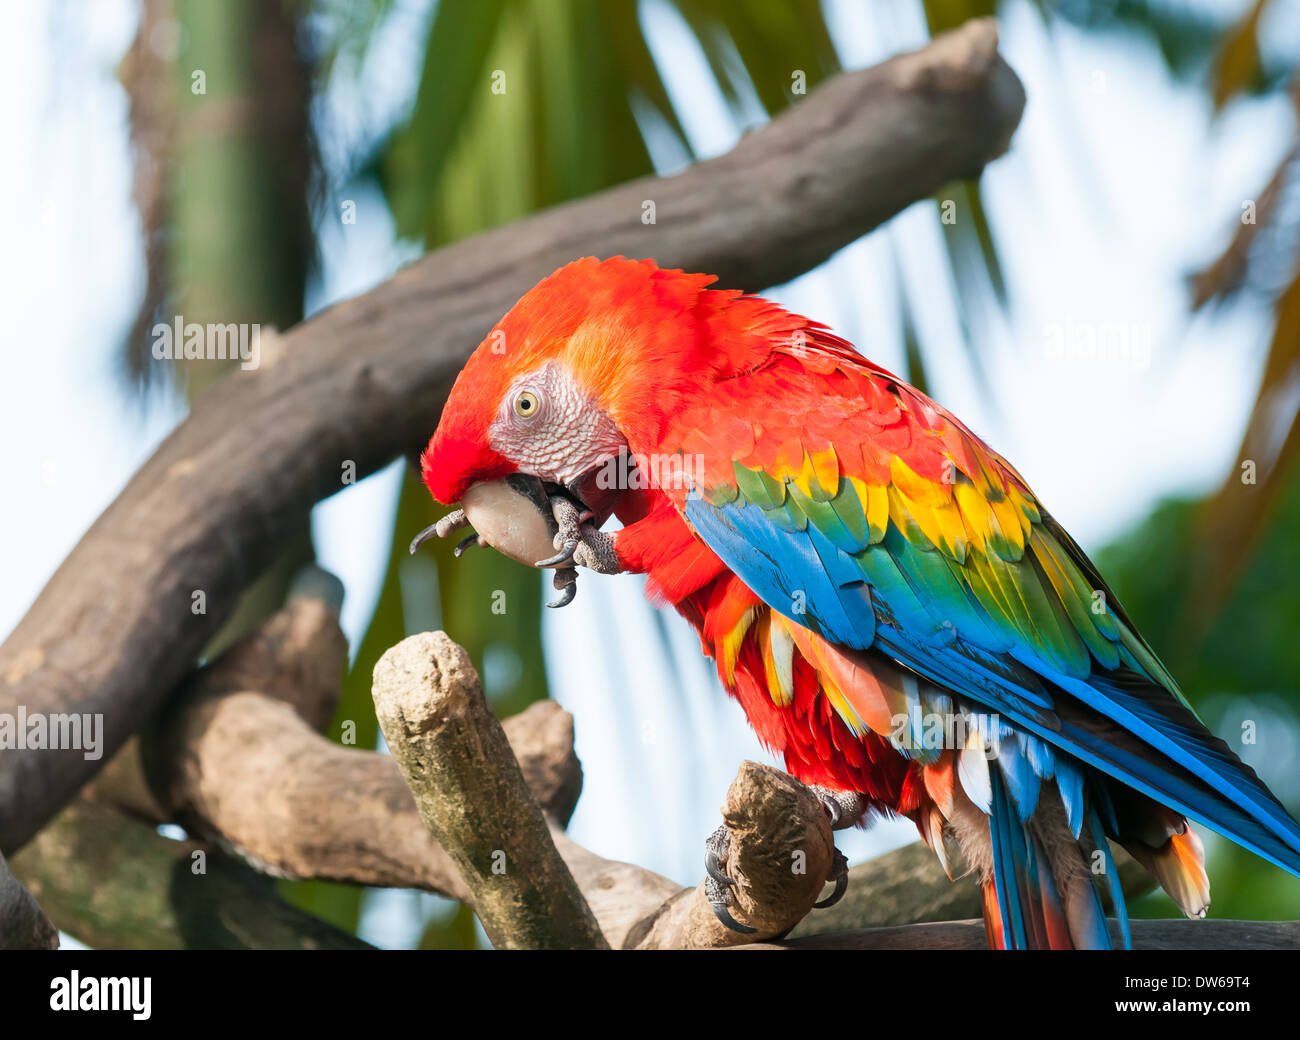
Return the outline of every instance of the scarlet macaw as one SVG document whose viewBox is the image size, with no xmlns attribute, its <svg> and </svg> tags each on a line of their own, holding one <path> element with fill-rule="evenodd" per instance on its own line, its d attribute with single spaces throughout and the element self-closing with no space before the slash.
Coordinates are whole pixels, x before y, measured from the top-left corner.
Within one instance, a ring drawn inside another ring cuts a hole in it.
<svg viewBox="0 0 1300 1040">
<path fill-rule="evenodd" d="M 554 568 L 560 606 L 574 596 L 577 564 L 605 573 L 644 572 L 652 600 L 672 605 L 690 622 L 763 744 L 783 756 L 789 773 L 820 791 L 834 827 L 853 825 L 870 812 L 907 816 L 948 868 L 945 838 L 953 840 L 982 882 L 989 943 L 998 947 L 1109 947 L 1101 890 L 1108 886 L 1127 946 L 1127 917 L 1107 838 L 1130 850 L 1189 916 L 1203 916 L 1210 900 L 1202 847 L 1187 819 L 1209 826 L 1290 872 L 1300 874 L 1300 828 L 1249 767 L 1205 728 L 1081 549 L 1047 512 L 1014 468 L 930 398 L 866 359 L 825 327 L 760 298 L 708 287 L 716 279 L 620 258 L 571 262 L 535 286 L 503 317 L 459 374 L 422 461 L 423 478 L 437 501 L 463 505 L 413 542 L 472 523 L 477 533 L 462 542 L 492 545 L 525 562 Z M 729 925 L 725 833 L 709 841 L 710 895 Z M 611 535 L 598 529 L 611 514 L 625 525 Z"/>
</svg>

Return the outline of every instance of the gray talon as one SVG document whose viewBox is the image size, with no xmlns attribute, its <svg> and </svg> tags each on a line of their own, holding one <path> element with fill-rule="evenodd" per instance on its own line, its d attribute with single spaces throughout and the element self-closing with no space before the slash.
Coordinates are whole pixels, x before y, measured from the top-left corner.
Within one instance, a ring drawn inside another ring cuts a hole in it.
<svg viewBox="0 0 1300 1040">
<path fill-rule="evenodd" d="M 557 608 L 567 606 L 576 597 L 577 571 L 570 567 L 561 569 L 555 571 L 552 582 L 555 589 L 561 593 L 559 598 L 546 604 L 547 608 Z"/>
<path fill-rule="evenodd" d="M 550 567 L 569 562 L 573 557 L 579 544 L 579 540 L 575 537 L 565 540 L 559 552 L 553 556 L 536 562 L 534 566 L 541 568 Z"/>
<path fill-rule="evenodd" d="M 710 899 L 710 905 L 715 915 L 724 926 L 733 931 L 740 933 L 755 933 L 757 929 L 738 922 L 733 918 L 724 902 Z"/>
<path fill-rule="evenodd" d="M 867 798 L 859 792 L 833 789 L 828 787 L 814 785 L 809 788 L 819 799 L 828 816 L 832 830 L 847 828 L 857 823 L 867 808 Z"/>
<path fill-rule="evenodd" d="M 457 558 L 461 557 L 466 550 L 479 544 L 479 538 L 477 534 L 471 534 L 460 541 L 453 551 L 453 555 Z"/>
<path fill-rule="evenodd" d="M 729 833 L 725 826 L 720 826 L 706 841 L 706 866 L 705 894 L 716 917 L 728 929 L 742 934 L 755 933 L 756 929 L 736 921 L 728 909 L 734 900 L 730 889 L 736 886 L 737 882 L 726 874 L 723 866 L 728 854 L 730 842 Z"/>
<path fill-rule="evenodd" d="M 433 523 L 418 533 L 409 545 L 409 553 L 413 555 L 425 542 L 429 540 L 437 534 L 437 525 Z"/>
<path fill-rule="evenodd" d="M 848 875 L 848 866 L 846 857 L 837 847 L 834 851 L 833 865 L 827 879 L 834 882 L 835 888 L 831 895 L 814 903 L 814 908 L 821 909 L 829 908 L 839 902 L 847 891 Z"/>
<path fill-rule="evenodd" d="M 619 573 L 622 569 L 613 546 L 613 538 L 586 523 L 595 517 L 589 509 L 577 507 L 574 502 L 562 495 L 551 498 L 552 514 L 557 526 L 554 544 L 558 551 L 555 556 L 536 562 L 536 567 L 552 567 L 560 564 L 573 563 L 601 573 L 610 574 Z"/>
<path fill-rule="evenodd" d="M 854 791 L 839 790 L 815 785 L 810 788 L 820 801 L 828 817 L 832 830 L 847 828 L 858 822 L 868 807 L 868 801 L 865 795 Z M 832 866 L 826 881 L 834 883 L 835 887 L 831 895 L 815 903 L 814 907 L 820 909 L 828 908 L 839 902 L 846 892 L 848 880 L 848 867 L 847 860 L 839 849 L 835 848 Z"/>
<path fill-rule="evenodd" d="M 719 859 L 712 849 L 706 848 L 706 872 L 711 879 L 724 886 L 733 887 L 738 883 L 726 874 Z"/>
</svg>

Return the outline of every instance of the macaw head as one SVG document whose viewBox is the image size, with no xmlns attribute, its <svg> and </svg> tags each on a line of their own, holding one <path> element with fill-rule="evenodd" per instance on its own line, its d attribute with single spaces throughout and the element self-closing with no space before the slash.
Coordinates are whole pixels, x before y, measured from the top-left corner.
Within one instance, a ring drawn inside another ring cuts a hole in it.
<svg viewBox="0 0 1300 1040">
<path fill-rule="evenodd" d="M 618 507 L 622 491 L 609 477 L 621 452 L 649 451 L 676 399 L 709 370 L 711 355 L 698 311 L 703 291 L 714 277 L 659 269 L 655 263 L 617 257 L 603 262 L 590 257 L 564 266 L 534 287 L 502 318 L 473 353 L 450 392 L 437 429 L 422 456 L 422 475 L 434 498 L 448 506 L 459 502 L 483 541 L 529 564 L 549 555 L 554 527 L 549 504 L 556 495 L 567 497 L 599 527 Z M 707 295 L 731 300 L 738 293 L 711 291 Z"/>
</svg>

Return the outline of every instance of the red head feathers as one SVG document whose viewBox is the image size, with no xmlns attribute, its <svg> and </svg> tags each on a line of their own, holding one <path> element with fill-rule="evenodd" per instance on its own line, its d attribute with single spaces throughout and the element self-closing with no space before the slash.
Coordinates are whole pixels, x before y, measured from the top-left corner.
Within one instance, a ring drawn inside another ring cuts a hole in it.
<svg viewBox="0 0 1300 1040">
<path fill-rule="evenodd" d="M 574 449 L 572 443 L 560 444 L 565 430 L 596 424 L 595 412 L 610 425 L 597 434 L 611 441 L 617 432 L 635 450 L 651 450 L 666 417 L 684 393 L 708 386 L 714 379 L 757 363 L 771 345 L 768 336 L 806 324 L 767 301 L 742 296 L 737 290 L 707 290 L 715 277 L 659 268 L 654 261 L 616 257 L 602 261 L 589 257 L 566 265 L 535 285 L 495 326 L 473 354 L 452 389 L 437 430 L 422 457 L 423 477 L 434 497 L 447 505 L 460 500 L 471 483 L 498 478 L 526 467 L 526 461 L 547 462 L 544 413 L 550 413 L 554 448 Z M 534 401 L 539 412 L 524 414 Z"/>
</svg>

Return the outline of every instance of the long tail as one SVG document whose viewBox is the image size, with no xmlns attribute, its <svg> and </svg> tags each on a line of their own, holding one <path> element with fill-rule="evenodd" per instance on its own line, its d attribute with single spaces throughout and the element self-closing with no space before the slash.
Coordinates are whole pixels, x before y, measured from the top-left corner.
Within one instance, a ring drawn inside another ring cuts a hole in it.
<svg viewBox="0 0 1300 1040">
<path fill-rule="evenodd" d="M 1071 806 L 1072 792 L 1062 796 L 1056 784 L 1044 785 L 1037 805 L 1026 819 L 999 770 L 990 770 L 989 811 L 971 825 L 969 813 L 965 848 L 983 878 L 984 911 L 990 946 L 1001 949 L 1107 949 L 1130 944 L 1128 916 L 1120 876 L 1107 839 L 1118 840 L 1157 880 L 1189 916 L 1203 916 L 1210 900 L 1201 843 L 1186 821 L 1159 804 L 1126 791 L 1112 792 L 1102 778 L 1087 779 L 1080 807 Z M 1107 907 L 1116 920 L 1114 930 L 1107 924 Z M 1069 787 L 1073 779 L 1062 776 L 1063 786 Z"/>
</svg>

